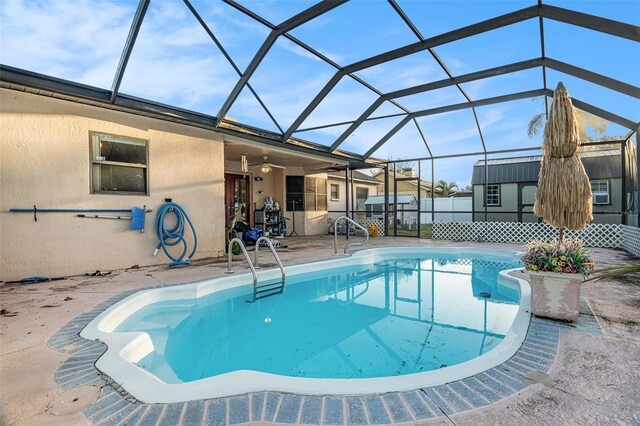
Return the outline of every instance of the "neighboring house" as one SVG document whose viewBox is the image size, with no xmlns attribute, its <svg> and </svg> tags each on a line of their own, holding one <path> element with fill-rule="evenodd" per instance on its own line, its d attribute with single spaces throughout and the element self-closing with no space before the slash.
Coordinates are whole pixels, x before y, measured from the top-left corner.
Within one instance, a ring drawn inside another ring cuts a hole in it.
<svg viewBox="0 0 640 426">
<path fill-rule="evenodd" d="M 419 193 L 419 198 L 423 199 L 430 198 L 433 186 L 432 182 L 420 179 L 413 168 L 407 167 L 395 171 L 395 179 L 393 171 L 389 171 L 389 185 L 390 203 L 392 200 L 393 194 L 397 192 L 398 195 L 405 194 L 410 194 L 418 198 L 418 187 L 420 188 Z M 385 174 L 383 169 L 372 176 L 378 181 L 378 193 L 384 193 L 384 186 Z M 442 191 L 436 187 L 435 191 L 436 195 Z"/>
<path fill-rule="evenodd" d="M 411 194 L 398 195 L 396 198 L 391 197 L 389 201 L 389 212 L 397 211 L 397 225 L 403 229 L 417 229 L 418 209 L 418 202 L 416 197 Z M 365 202 L 367 218 L 373 218 L 384 219 L 384 211 L 385 195 L 369 197 Z M 395 198 L 397 205 L 392 204 Z"/>
<path fill-rule="evenodd" d="M 472 191 L 462 190 L 455 190 L 455 192 L 454 193 L 450 195 L 450 197 L 459 198 L 460 198 L 472 197 Z"/>
<path fill-rule="evenodd" d="M 436 185 L 434 192 L 435 200 L 431 200 L 432 188 L 432 182 L 420 179 L 414 169 L 410 167 L 395 170 L 395 178 L 392 170 L 389 174 L 389 212 L 394 212 L 394 201 L 398 205 L 396 218 L 398 227 L 407 230 L 415 230 L 418 226 L 418 209 L 420 213 L 420 224 L 427 224 L 433 221 L 449 221 L 453 220 L 470 221 L 472 208 L 471 197 L 471 192 L 454 193 L 448 198 L 442 198 L 442 189 Z M 383 195 L 367 200 L 367 217 L 375 216 L 383 219 L 384 203 Z M 384 194 L 384 182 L 385 176 L 384 171 L 379 171 L 372 176 L 379 181 L 378 194 Z M 457 197 L 454 202 L 453 197 Z"/>
<path fill-rule="evenodd" d="M 621 212 L 636 212 L 638 200 L 634 198 L 633 182 L 637 172 L 636 161 L 629 161 L 629 157 L 635 158 L 632 145 L 628 144 L 626 150 L 629 155 L 623 165 L 620 149 L 588 150 L 579 153 L 586 172 L 590 179 L 593 196 L 594 223 L 625 223 L 629 215 Z M 488 160 L 487 206 L 488 221 L 539 222 L 538 218 L 532 213 L 540 168 L 541 155 Z M 485 169 L 484 159 L 475 163 L 472 176 L 474 221 L 485 221 L 484 195 Z M 623 195 L 625 199 L 626 206 L 623 205 Z M 627 182 L 623 186 L 623 178 Z"/>
<path fill-rule="evenodd" d="M 370 197 L 378 194 L 378 187 L 379 181 L 367 174 L 354 170 L 353 173 L 353 186 L 349 186 L 349 211 L 354 210 L 356 213 L 356 218 L 360 218 L 364 217 L 365 207 L 365 201 Z M 345 214 L 347 206 L 347 193 L 345 172 L 329 172 L 327 177 L 328 181 L 327 186 L 329 218 L 335 219 L 340 216 Z"/>
</svg>

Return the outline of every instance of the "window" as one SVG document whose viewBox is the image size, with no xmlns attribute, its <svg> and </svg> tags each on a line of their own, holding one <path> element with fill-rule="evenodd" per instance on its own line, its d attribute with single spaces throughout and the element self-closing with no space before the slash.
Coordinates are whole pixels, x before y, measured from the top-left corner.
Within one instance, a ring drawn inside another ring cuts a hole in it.
<svg viewBox="0 0 640 426">
<path fill-rule="evenodd" d="M 488 185 L 487 186 L 487 196 L 486 194 L 487 202 L 487 206 L 500 206 L 500 185 L 498 184 L 490 184 Z"/>
<path fill-rule="evenodd" d="M 366 208 L 366 217 L 369 218 L 373 217 L 374 218 L 384 218 L 384 204 L 369 204 L 365 206 Z"/>
<path fill-rule="evenodd" d="M 286 207 L 288 211 L 297 211 L 304 210 L 304 206 L 303 202 L 304 198 L 304 176 L 286 176 Z"/>
<path fill-rule="evenodd" d="M 592 180 L 591 183 L 591 187 L 593 200 L 593 204 L 602 204 L 606 205 L 610 203 L 609 188 L 609 180 Z"/>
<path fill-rule="evenodd" d="M 339 185 L 337 184 L 331 184 L 330 186 L 331 190 L 330 195 L 331 193 L 331 200 L 339 200 Z"/>
<path fill-rule="evenodd" d="M 327 183 L 326 179 L 312 176 L 307 176 L 305 179 L 305 209 L 312 211 L 320 211 L 327 210 Z"/>
<path fill-rule="evenodd" d="M 312 176 L 286 176 L 286 203 L 288 211 L 292 211 L 295 203 L 295 211 L 307 210 L 311 211 L 320 210 L 327 210 L 327 179 Z"/>
<path fill-rule="evenodd" d="M 356 187 L 355 191 L 356 197 L 356 202 L 355 209 L 359 211 L 365 210 L 365 204 L 364 204 L 368 197 L 369 192 L 369 188 L 360 187 Z"/>
<path fill-rule="evenodd" d="M 148 141 L 144 140 L 92 132 L 90 136 L 91 142 L 91 193 L 110 193 L 140 195 L 148 195 L 148 145 Z"/>
</svg>

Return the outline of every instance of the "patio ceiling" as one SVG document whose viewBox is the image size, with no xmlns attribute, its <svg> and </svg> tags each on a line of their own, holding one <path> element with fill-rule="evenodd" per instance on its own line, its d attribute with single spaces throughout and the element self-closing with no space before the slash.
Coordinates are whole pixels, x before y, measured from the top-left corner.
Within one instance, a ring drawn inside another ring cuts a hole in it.
<svg viewBox="0 0 640 426">
<path fill-rule="evenodd" d="M 631 13 L 617 12 L 605 2 L 571 3 L 582 11 L 561 8 L 543 1 L 485 2 L 325 1 L 257 2 L 226 0 L 222 2 L 141 0 L 134 4 L 118 1 L 120 29 L 112 38 L 121 39 L 120 50 L 111 52 L 114 73 L 92 72 L 92 63 L 88 61 L 83 73 L 74 73 L 54 61 L 32 61 L 13 54 L 23 40 L 19 30 L 39 25 L 32 10 L 23 9 L 24 23 L 13 33 L 11 25 L 3 25 L 0 86 L 153 117 L 219 131 L 234 137 L 301 153 L 362 167 L 386 157 L 439 158 L 466 153 L 475 155 L 539 149 L 539 141 L 526 141 L 526 118 L 547 110 L 555 85 L 561 78 L 568 87 L 577 108 L 606 120 L 627 138 L 637 131 L 640 118 L 640 78 L 637 74 L 640 55 L 640 9 L 630 1 Z M 170 68 L 154 69 L 155 64 L 169 65 L 193 74 L 192 86 L 154 79 Z M 191 24 L 185 29 L 167 30 L 167 19 Z M 510 113 L 518 114 L 519 119 L 506 128 Z M 9 1 L 3 3 L 3 16 L 12 13 Z M 190 69 L 185 58 L 203 59 Z M 95 2 L 95 8 L 112 5 L 112 0 Z M 200 77 L 213 69 L 217 75 L 209 78 Z M 86 47 L 88 53 L 101 50 L 101 46 Z M 201 37 L 201 43 L 193 47 L 191 39 Z M 174 90 L 179 94 L 169 98 L 165 93 Z M 192 47 L 200 56 L 188 56 Z M 163 26 L 170 36 L 161 37 Z M 628 24 L 608 17 L 633 21 Z M 618 55 L 608 58 L 608 50 Z"/>
<path fill-rule="evenodd" d="M 239 137 L 225 135 L 225 160 L 234 161 L 238 162 L 242 155 L 245 155 L 249 164 L 262 164 L 264 155 L 268 157 L 268 162 L 285 167 L 301 167 L 306 170 L 310 171 L 332 169 L 342 169 L 349 165 L 348 160 L 316 155 L 289 150 L 285 147 L 277 147 L 265 145 L 257 147 L 255 143 L 246 141 Z"/>
</svg>

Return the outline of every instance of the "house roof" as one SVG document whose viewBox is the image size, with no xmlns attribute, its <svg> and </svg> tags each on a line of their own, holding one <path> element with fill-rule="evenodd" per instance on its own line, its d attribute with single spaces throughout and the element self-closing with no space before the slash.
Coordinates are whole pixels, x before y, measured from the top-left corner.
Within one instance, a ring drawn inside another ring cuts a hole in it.
<svg viewBox="0 0 640 426">
<path fill-rule="evenodd" d="M 510 158 L 492 159 L 487 161 L 489 179 L 489 183 L 537 182 L 542 156 L 524 156 Z M 605 150 L 595 150 L 578 152 L 587 174 L 592 179 L 597 179 L 621 177 L 622 171 L 620 157 L 621 153 L 620 149 L 609 149 Z M 472 184 L 484 184 L 485 180 L 484 165 L 484 159 L 476 162 L 473 169 Z"/>
<path fill-rule="evenodd" d="M 432 182 L 420 179 L 420 184 L 421 188 L 427 191 L 431 191 L 433 185 Z M 400 178 L 404 178 L 413 177 L 417 178 L 417 176 L 411 176 L 407 174 L 399 172 L 396 172 L 396 177 Z M 383 171 L 379 171 L 372 176 L 377 177 L 383 175 Z M 410 185 L 416 186 L 415 181 L 410 181 L 403 181 Z M 436 186 L 434 193 L 438 193 L 443 191 Z M 393 178 L 393 174 L 391 172 L 389 177 Z M 384 181 L 376 180 L 380 183 Z"/>
<path fill-rule="evenodd" d="M 494 159 L 488 159 L 488 165 L 510 164 L 517 163 L 540 162 L 542 158 L 541 154 L 534 156 L 524 156 Z M 590 150 L 577 152 L 580 158 L 602 157 L 620 155 L 620 149 L 606 149 L 604 150 Z M 478 160 L 474 166 L 484 166 L 484 160 Z"/>
<path fill-rule="evenodd" d="M 353 173 L 353 180 L 356 181 L 363 182 L 371 184 L 379 185 L 381 182 L 374 178 L 370 175 L 354 170 Z M 329 179 L 336 179 L 345 180 L 345 172 L 328 172 Z"/>
<path fill-rule="evenodd" d="M 409 204 L 416 201 L 416 197 L 411 194 L 398 194 L 397 199 L 397 204 Z M 385 200 L 385 195 L 379 195 L 377 196 L 372 196 L 367 199 L 364 204 L 366 205 L 379 204 L 384 204 Z M 390 196 L 390 204 L 393 200 L 393 194 L 389 194 Z"/>
</svg>

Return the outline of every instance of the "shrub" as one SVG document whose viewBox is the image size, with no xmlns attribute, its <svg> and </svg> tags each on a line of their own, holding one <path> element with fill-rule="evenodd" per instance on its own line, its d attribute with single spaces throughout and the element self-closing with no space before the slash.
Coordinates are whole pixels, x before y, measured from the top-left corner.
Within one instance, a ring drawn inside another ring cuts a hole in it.
<svg viewBox="0 0 640 426">
<path fill-rule="evenodd" d="M 579 273 L 586 277 L 589 273 L 593 271 L 593 262 L 583 244 L 580 240 L 565 239 L 562 242 L 554 241 L 550 243 L 546 243 L 539 241 L 533 241 L 527 244 L 525 251 L 522 255 L 522 259 L 525 264 L 525 268 L 530 271 L 541 272 L 572 273 Z"/>
</svg>

